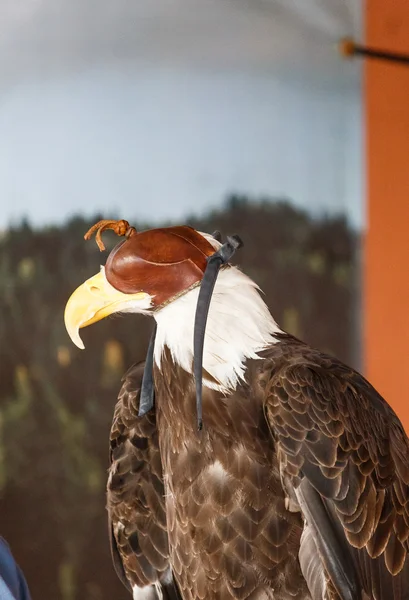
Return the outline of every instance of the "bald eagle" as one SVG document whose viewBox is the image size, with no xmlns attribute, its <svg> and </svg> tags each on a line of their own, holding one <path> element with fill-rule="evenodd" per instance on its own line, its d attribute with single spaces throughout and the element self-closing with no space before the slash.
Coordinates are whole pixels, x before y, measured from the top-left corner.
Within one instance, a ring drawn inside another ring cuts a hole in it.
<svg viewBox="0 0 409 600">
<path fill-rule="evenodd" d="M 344 364 L 284 332 L 273 319 L 253 281 L 229 261 L 241 242 L 232 236 L 222 245 L 218 235 L 211 236 L 184 226 L 138 232 L 125 221 L 97 223 L 85 237 L 96 231 L 98 244 L 102 250 L 101 232 L 108 228 L 125 237 L 111 252 L 104 267 L 75 291 L 66 305 L 65 323 L 73 343 L 84 348 L 78 330 L 118 311 L 154 316 L 155 326 L 145 363 L 134 366 L 125 374 L 115 411 L 110 438 L 110 463 L 107 498 L 112 554 L 116 571 L 135 599 L 231 600 L 409 600 L 409 441 L 396 414 L 364 377 Z"/>
</svg>

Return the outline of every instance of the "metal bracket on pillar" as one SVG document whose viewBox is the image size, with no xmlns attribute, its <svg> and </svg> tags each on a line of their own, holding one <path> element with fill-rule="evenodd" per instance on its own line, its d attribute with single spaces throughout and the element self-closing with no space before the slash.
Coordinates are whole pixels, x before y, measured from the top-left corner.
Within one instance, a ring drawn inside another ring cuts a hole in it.
<svg viewBox="0 0 409 600">
<path fill-rule="evenodd" d="M 371 48 L 357 44 L 350 38 L 345 38 L 339 42 L 339 50 L 341 55 L 346 58 L 362 57 L 387 61 L 399 64 L 408 65 L 409 67 L 409 54 L 398 53 Z"/>
</svg>

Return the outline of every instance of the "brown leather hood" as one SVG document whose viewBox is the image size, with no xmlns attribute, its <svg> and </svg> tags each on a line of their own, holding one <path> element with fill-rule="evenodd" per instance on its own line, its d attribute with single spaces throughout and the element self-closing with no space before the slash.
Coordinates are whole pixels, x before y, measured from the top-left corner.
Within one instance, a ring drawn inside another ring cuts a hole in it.
<svg viewBox="0 0 409 600">
<path fill-rule="evenodd" d="M 138 233 L 134 230 L 125 241 L 121 242 L 111 251 L 105 266 L 105 272 L 108 282 L 115 288 L 124 293 L 135 293 L 141 291 L 148 293 L 153 297 L 153 304 L 157 307 L 179 295 L 201 281 L 207 264 L 206 259 L 215 252 L 214 248 L 205 238 L 192 228 L 187 226 L 176 226 L 178 227 L 161 228 L 149 230 Z"/>
</svg>

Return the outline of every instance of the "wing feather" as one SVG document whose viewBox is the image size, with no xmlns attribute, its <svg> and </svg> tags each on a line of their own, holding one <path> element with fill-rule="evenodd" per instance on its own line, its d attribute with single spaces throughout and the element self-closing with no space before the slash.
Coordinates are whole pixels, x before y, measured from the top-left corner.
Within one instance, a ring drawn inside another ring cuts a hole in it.
<svg viewBox="0 0 409 600">
<path fill-rule="evenodd" d="M 135 586 L 142 588 L 152 586 L 153 597 L 180 598 L 170 570 L 162 468 L 154 410 L 142 417 L 138 417 L 139 397 L 144 364 L 140 363 L 130 368 L 123 379 L 123 383 L 115 409 L 110 438 L 110 464 L 107 491 L 107 505 L 112 556 L 116 572 L 123 583 L 130 590 Z"/>
<path fill-rule="evenodd" d="M 327 532 L 338 529 L 349 554 L 357 561 L 360 581 L 367 594 L 374 598 L 396 600 L 409 599 L 409 486 L 409 441 L 397 416 L 370 384 L 359 374 L 336 360 L 295 341 L 281 362 L 273 356 L 265 362 L 264 382 L 266 393 L 266 416 L 278 444 L 283 483 L 288 494 L 289 487 L 296 491 L 305 478 L 318 493 L 327 515 Z"/>
</svg>

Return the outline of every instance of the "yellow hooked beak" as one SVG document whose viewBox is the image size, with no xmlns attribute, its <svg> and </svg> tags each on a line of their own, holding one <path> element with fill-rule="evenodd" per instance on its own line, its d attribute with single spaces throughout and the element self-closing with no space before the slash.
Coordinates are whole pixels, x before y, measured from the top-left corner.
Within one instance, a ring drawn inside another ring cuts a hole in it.
<svg viewBox="0 0 409 600">
<path fill-rule="evenodd" d="M 151 297 L 146 292 L 140 292 L 133 294 L 125 294 L 117 290 L 108 283 L 103 270 L 86 281 L 76 289 L 69 299 L 66 306 L 64 316 L 65 325 L 68 333 L 74 344 L 80 349 L 84 349 L 84 345 L 79 334 L 79 329 L 86 327 L 114 313 L 122 311 L 145 312 L 149 309 Z"/>
</svg>

